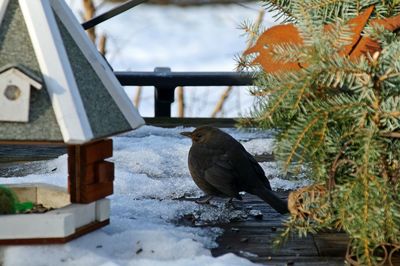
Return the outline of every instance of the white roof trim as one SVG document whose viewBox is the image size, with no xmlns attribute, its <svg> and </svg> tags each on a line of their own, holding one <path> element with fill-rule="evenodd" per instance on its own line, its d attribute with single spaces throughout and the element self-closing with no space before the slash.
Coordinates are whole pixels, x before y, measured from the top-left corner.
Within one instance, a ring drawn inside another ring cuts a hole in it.
<svg viewBox="0 0 400 266">
<path fill-rule="evenodd" d="M 1 23 L 4 17 L 5 13 L 6 10 L 8 6 L 9 0 L 2 0 L 0 3 L 0 23 Z"/>
<path fill-rule="evenodd" d="M 20 5 L 33 45 L 53 107 L 57 121 L 59 125 L 65 143 L 72 144 L 80 144 L 88 141 L 92 139 L 93 135 L 75 80 L 55 18 L 48 0 L 19 0 Z"/>
<path fill-rule="evenodd" d="M 137 128 L 145 123 L 143 119 L 139 114 L 136 108 L 135 108 L 119 82 L 105 60 L 96 49 L 92 42 L 90 41 L 82 27 L 78 22 L 70 9 L 63 0 L 50 0 L 52 6 L 55 11 L 62 21 L 72 37 L 85 56 L 86 58 L 93 68 L 111 96 L 119 107 L 125 118 L 128 121 L 132 128 Z"/>
<path fill-rule="evenodd" d="M 39 90 L 42 88 L 42 84 L 33 79 L 22 71 L 17 68 L 12 67 L 12 68 L 9 69 L 1 73 L 0 74 L 0 78 L 4 73 L 4 75 L 8 75 L 9 74 L 14 75 L 21 79 L 26 81 L 31 86 L 38 90 Z"/>
</svg>

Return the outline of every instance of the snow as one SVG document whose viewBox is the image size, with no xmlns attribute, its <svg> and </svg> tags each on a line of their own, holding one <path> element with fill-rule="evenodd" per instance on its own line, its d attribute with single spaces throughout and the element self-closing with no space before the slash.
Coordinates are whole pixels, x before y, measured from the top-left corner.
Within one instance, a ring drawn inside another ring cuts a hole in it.
<svg viewBox="0 0 400 266">
<path fill-rule="evenodd" d="M 7 247 L 3 249 L 5 266 L 34 265 L 211 265 L 219 266 L 226 265 L 254 265 L 250 262 L 231 253 L 215 258 L 211 256 L 210 248 L 216 247 L 216 238 L 223 232 L 214 224 L 254 215 L 258 210 L 237 210 L 220 200 L 212 201 L 212 206 L 197 205 L 192 199 L 203 195 L 191 179 L 187 166 L 187 154 L 192 141 L 178 133 L 194 129 L 181 127 L 169 129 L 146 126 L 139 129 L 113 138 L 114 146 L 114 154 L 112 160 L 116 165 L 115 191 L 111 197 L 111 224 L 103 228 L 64 245 L 40 246 L 21 246 Z M 63 155 L 56 159 L 35 163 L 36 172 L 24 176 L 23 171 L 16 171 L 20 175 L 10 178 L 1 178 L 1 183 L 15 183 L 42 182 L 67 187 L 67 156 Z M 262 152 L 262 146 L 265 151 L 270 151 L 273 133 L 257 130 L 246 131 L 234 129 L 224 129 L 246 145 L 249 152 L 253 154 Z M 272 163 L 261 163 L 274 188 L 294 189 L 305 182 L 302 178 L 295 181 L 284 180 L 278 175 L 277 166 Z M 196 225 L 210 225 L 206 227 L 192 227 L 182 225 L 181 221 L 186 216 L 193 217 Z"/>
<path fill-rule="evenodd" d="M 262 2 L 238 4 L 186 7 L 148 5 L 142 4 L 97 26 L 98 35 L 105 34 L 107 37 L 107 52 L 106 57 L 115 71 L 152 71 L 157 67 L 170 67 L 172 71 L 234 71 L 237 65 L 235 60 L 246 48 L 246 38 L 243 30 L 239 28 L 243 22 L 256 20 L 262 7 Z M 225 87 L 185 87 L 185 117 L 209 117 L 213 110 Z M 223 109 L 222 115 L 226 117 L 236 117 L 247 114 L 254 101 L 247 87 L 235 87 L 227 100 Z M 142 116 L 154 116 L 153 106 L 154 104 L 153 87 L 144 87 L 139 111 Z M 69 0 L 71 6 L 76 12 L 76 16 L 80 18 L 82 1 L 74 0 Z M 269 27 L 275 23 L 271 14 L 266 13 L 263 22 L 264 27 Z M 130 99 L 134 99 L 137 87 L 125 87 Z M 106 3 L 99 9 L 97 14 L 104 12 L 113 6 Z M 177 116 L 177 104 L 172 103 L 172 116 Z"/>
<path fill-rule="evenodd" d="M 255 155 L 260 155 L 264 153 L 266 153 L 271 154 L 273 149 L 274 140 L 272 139 L 254 139 L 244 143 L 244 147 L 248 150 L 252 150 Z M 266 150 L 266 147 L 268 147 L 268 150 Z"/>
</svg>

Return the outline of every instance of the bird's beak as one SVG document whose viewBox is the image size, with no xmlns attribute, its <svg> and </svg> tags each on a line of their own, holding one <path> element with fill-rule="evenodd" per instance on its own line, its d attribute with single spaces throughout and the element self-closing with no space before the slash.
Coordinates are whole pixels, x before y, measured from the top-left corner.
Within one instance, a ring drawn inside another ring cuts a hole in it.
<svg viewBox="0 0 400 266">
<path fill-rule="evenodd" d="M 192 132 L 181 132 L 180 134 L 187 137 L 191 138 L 192 136 Z"/>
</svg>

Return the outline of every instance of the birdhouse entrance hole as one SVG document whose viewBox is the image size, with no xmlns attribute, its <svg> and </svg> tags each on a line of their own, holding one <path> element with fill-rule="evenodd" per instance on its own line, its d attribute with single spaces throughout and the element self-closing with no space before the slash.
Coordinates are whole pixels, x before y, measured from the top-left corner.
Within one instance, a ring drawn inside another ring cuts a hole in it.
<svg viewBox="0 0 400 266">
<path fill-rule="evenodd" d="M 7 99 L 11 101 L 15 101 L 16 100 L 20 97 L 21 93 L 21 92 L 20 88 L 14 85 L 8 85 L 5 90 L 4 94 Z"/>
</svg>

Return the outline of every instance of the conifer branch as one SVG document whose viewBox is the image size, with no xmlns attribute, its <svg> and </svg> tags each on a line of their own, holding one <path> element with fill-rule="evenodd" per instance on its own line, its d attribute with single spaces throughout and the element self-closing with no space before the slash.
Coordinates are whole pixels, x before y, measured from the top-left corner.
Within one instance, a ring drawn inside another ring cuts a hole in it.
<svg viewBox="0 0 400 266">
<path fill-rule="evenodd" d="M 394 138 L 398 139 L 396 138 L 400 139 L 400 132 L 383 132 L 379 134 L 383 137 L 390 138 Z"/>
<path fill-rule="evenodd" d="M 308 124 L 306 124 L 304 128 L 297 137 L 297 138 L 294 144 L 293 144 L 289 154 L 286 156 L 286 160 L 284 163 L 284 169 L 286 169 L 287 170 L 289 166 L 292 161 L 294 155 L 296 151 L 299 147 L 301 142 L 304 138 L 305 137 L 307 132 L 319 121 L 320 117 L 318 116 L 317 116 L 311 120 Z"/>
<path fill-rule="evenodd" d="M 259 73 L 253 92 L 259 99 L 252 113 L 255 118 L 251 124 L 275 129 L 277 133 L 275 155 L 282 163 L 284 170 L 300 164 L 306 165 L 315 184 L 297 191 L 302 198 L 286 223 L 287 229 L 282 235 L 283 239 L 295 232 L 302 236 L 326 228 L 344 229 L 351 239 L 346 260 L 362 265 L 375 265 L 378 261 L 376 246 L 384 250 L 384 258 L 390 265 L 392 254 L 388 249 L 400 246 L 400 206 L 399 202 L 400 188 L 400 98 L 400 32 L 389 32 L 374 25 L 367 25 L 364 36 L 377 41 L 382 50 L 354 59 L 341 54 L 343 43 L 347 42 L 351 33 L 345 22 L 372 5 L 376 7 L 369 20 L 400 14 L 400 2 L 368 0 L 349 1 L 345 0 L 266 0 L 269 7 L 293 20 L 304 42 L 304 47 L 287 44 L 278 45 L 272 49 L 272 59 L 281 62 L 298 62 L 301 68 L 292 72 Z M 331 30 L 323 30 L 328 23 Z M 343 22 L 331 23 L 339 20 Z"/>
</svg>

